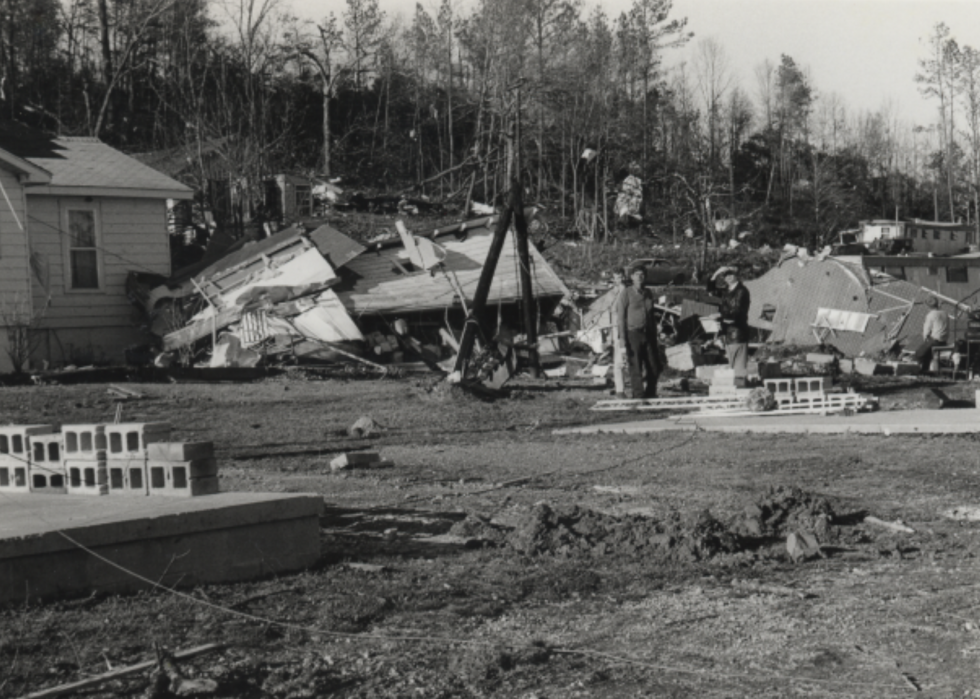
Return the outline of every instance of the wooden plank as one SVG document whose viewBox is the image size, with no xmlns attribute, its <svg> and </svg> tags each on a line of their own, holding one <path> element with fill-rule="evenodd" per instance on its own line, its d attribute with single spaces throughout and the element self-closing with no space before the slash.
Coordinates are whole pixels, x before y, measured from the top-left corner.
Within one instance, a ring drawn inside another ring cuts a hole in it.
<svg viewBox="0 0 980 699">
<path fill-rule="evenodd" d="M 20 699 L 46 699 L 76 692 L 82 689 L 95 686 L 111 680 L 148 670 L 157 665 L 159 661 L 155 659 L 133 665 L 115 669 L 100 675 L 38 691 L 22 697 Z M 215 643 L 211 643 L 174 652 L 172 657 L 176 660 L 183 660 L 222 648 L 225 644 Z"/>
</svg>

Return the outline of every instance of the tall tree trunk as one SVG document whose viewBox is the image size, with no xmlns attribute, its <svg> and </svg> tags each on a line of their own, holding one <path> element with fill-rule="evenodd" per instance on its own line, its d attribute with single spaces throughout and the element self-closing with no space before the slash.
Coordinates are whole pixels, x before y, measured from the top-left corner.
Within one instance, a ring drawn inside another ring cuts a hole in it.
<svg viewBox="0 0 980 699">
<path fill-rule="evenodd" d="M 322 130 L 323 144 L 322 149 L 323 171 L 324 176 L 328 178 L 332 176 L 330 121 L 331 86 L 329 77 L 323 75 L 322 82 L 322 103 L 323 113 L 321 126 Z"/>
<path fill-rule="evenodd" d="M 107 95 L 107 108 L 105 121 L 111 128 L 114 117 L 112 94 L 114 85 L 114 76 L 107 0 L 98 0 L 98 11 L 100 30 L 100 40 L 103 64 L 103 78 Z"/>
</svg>

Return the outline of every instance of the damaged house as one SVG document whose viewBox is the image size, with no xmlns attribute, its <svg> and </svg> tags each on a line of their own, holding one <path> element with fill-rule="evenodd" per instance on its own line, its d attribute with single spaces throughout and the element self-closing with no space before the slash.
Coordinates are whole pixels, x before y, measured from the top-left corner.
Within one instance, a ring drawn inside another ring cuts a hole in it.
<svg viewBox="0 0 980 699">
<path fill-rule="evenodd" d="M 363 246 L 326 224 L 310 232 L 296 226 L 256 242 L 240 242 L 222 258 L 202 269 L 188 269 L 150 290 L 144 283 L 138 295 L 166 351 L 188 350 L 203 340 L 211 347 L 210 366 L 252 366 L 268 358 L 335 359 L 357 355 L 380 361 L 398 361 L 406 348 L 433 361 L 450 356 L 466 318 L 468 300 L 473 298 L 490 247 L 496 217 L 486 217 L 415 235 L 398 222 L 399 236 Z M 486 304 L 497 308 L 497 324 L 519 325 L 517 307 L 522 297 L 514 236 L 508 235 L 501 253 Z M 531 255 L 533 293 L 541 318 L 551 311 L 569 290 L 533 245 Z"/>
<path fill-rule="evenodd" d="M 0 371 L 7 372 L 31 362 L 87 364 L 96 361 L 123 361 L 124 348 L 143 339 L 132 318 L 133 311 L 126 294 L 126 277 L 131 270 L 167 275 L 171 274 L 166 200 L 192 197 L 191 189 L 93 138 L 52 136 L 13 122 L 0 123 L 0 228 L 3 234 L 0 240 L 0 322 L 7 330 L 0 337 Z"/>
<path fill-rule="evenodd" d="M 806 258 L 786 256 L 764 276 L 744 283 L 751 293 L 749 324 L 769 332 L 768 342 L 802 346 L 821 344 L 833 347 L 847 357 L 872 356 L 897 350 L 913 350 L 921 343 L 924 318 L 929 309 L 923 302 L 932 295 L 951 316 L 951 338 L 962 336 L 968 319 L 960 312 L 967 309 L 955 299 L 915 284 L 875 270 L 866 269 L 863 265 L 832 258 Z"/>
</svg>

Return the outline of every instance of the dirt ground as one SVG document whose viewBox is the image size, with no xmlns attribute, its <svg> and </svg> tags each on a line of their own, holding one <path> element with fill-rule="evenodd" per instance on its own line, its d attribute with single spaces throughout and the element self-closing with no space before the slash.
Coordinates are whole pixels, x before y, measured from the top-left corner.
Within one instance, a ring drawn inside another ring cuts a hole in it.
<svg viewBox="0 0 980 699">
<path fill-rule="evenodd" d="M 980 697 L 980 523 L 945 516 L 949 510 L 980 504 L 980 454 L 975 436 L 774 436 L 676 432 L 651 436 L 555 436 L 553 428 L 632 417 L 588 411 L 606 392 L 572 380 L 515 380 L 493 401 L 446 387 L 427 374 L 381 380 L 298 370 L 250 384 L 127 384 L 147 397 L 123 404 L 124 420 L 169 420 L 178 439 L 215 441 L 224 489 L 323 494 L 322 561 L 311 571 L 240 584 L 28 604 L 0 611 L 0 697 L 16 697 L 154 658 L 154 643 L 173 650 L 221 641 L 226 648 L 179 664 L 187 676 L 215 680 L 219 697 L 883 697 Z M 3 388 L 0 392 L 0 423 L 111 421 L 117 406 L 103 384 Z M 145 672 L 79 692 L 88 697 L 166 696 Z M 913 408 L 925 400 L 922 383 L 895 379 L 868 386 L 881 395 L 883 409 Z M 393 465 L 331 472 L 329 461 L 342 451 L 375 449 Z M 785 545 L 789 535 L 812 535 L 820 546 L 792 560 Z M 371 435 L 351 438 L 346 431 L 360 416 L 370 416 L 380 428 Z M 975 383 L 943 384 L 949 397 L 971 403 Z M 862 521 L 866 515 L 907 524 L 915 533 L 900 533 Z"/>
</svg>

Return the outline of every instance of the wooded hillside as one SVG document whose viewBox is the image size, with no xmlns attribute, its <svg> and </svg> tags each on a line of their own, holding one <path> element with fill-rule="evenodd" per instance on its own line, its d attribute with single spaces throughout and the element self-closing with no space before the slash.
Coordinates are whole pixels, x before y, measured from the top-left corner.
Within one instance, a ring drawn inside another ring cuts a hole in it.
<svg viewBox="0 0 980 699">
<path fill-rule="evenodd" d="M 947 26 L 922 27 L 928 40 L 915 81 L 937 108 L 936 125 L 911 127 L 893 112 L 852 113 L 828 85 L 818 88 L 790 55 L 777 56 L 758 67 L 754 86 L 734 83 L 722 44 L 692 36 L 667 0 L 635 0 L 630 10 L 614 18 L 577 0 L 479 0 L 466 6 L 444 0 L 434 15 L 419 5 L 398 23 L 381 11 L 376 0 L 347 0 L 345 11 L 310 23 L 293 18 L 285 0 L 1 0 L 0 5 L 0 67 L 3 116 L 66 134 L 95 136 L 130 153 L 177 147 L 219 149 L 232 175 L 251 178 L 280 171 L 340 177 L 357 186 L 396 190 L 414 186 L 416 194 L 490 202 L 519 173 L 532 199 L 567 218 L 580 233 L 602 239 L 615 230 L 611 206 L 623 177 L 632 172 L 644 183 L 645 223 L 664 235 L 713 230 L 716 218 L 736 218 L 771 240 L 823 244 L 864 217 L 978 221 L 980 202 L 980 51 L 958 44 Z M 669 60 L 672 50 L 695 41 L 694 60 L 679 65 Z"/>
</svg>

